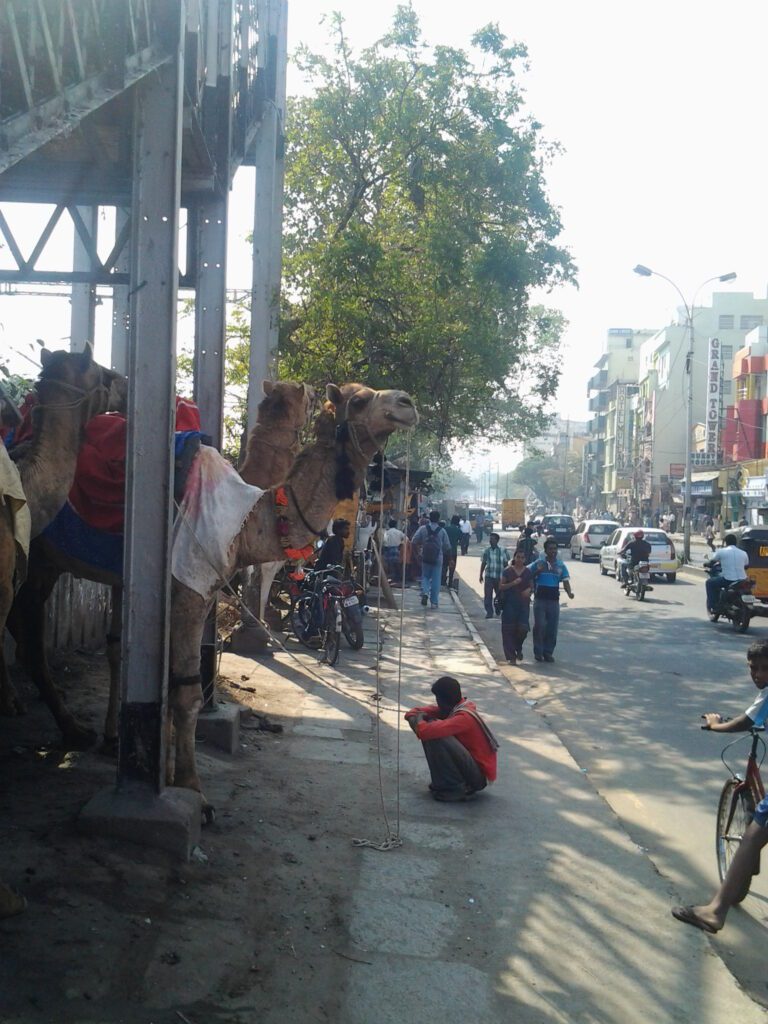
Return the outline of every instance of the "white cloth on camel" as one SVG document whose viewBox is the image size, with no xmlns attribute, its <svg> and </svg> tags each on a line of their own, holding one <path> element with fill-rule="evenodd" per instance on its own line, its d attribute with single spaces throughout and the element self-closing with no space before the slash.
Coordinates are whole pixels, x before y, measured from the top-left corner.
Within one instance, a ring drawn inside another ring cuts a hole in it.
<svg viewBox="0 0 768 1024">
<path fill-rule="evenodd" d="M 26 573 L 31 531 L 31 516 L 18 469 L 11 459 L 4 445 L 0 440 L 0 501 L 10 509 L 13 533 L 17 550 L 16 571 L 14 581 L 17 589 L 26 577 Z"/>
<path fill-rule="evenodd" d="M 233 545 L 252 509 L 265 492 L 261 488 L 246 484 L 231 465 L 215 448 L 203 445 L 191 468 L 179 512 L 174 525 L 172 555 L 172 574 L 176 579 L 208 600 L 231 573 L 230 565 Z"/>
</svg>

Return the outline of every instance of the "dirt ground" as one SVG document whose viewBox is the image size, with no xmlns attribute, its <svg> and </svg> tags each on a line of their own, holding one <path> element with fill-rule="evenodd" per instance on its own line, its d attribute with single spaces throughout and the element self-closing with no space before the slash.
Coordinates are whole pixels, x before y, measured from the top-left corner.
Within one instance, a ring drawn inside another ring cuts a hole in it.
<svg viewBox="0 0 768 1024">
<path fill-rule="evenodd" d="M 330 761 L 316 760 L 304 771 L 288 759 L 292 722 L 302 690 L 290 660 L 282 656 L 265 666 L 238 658 L 220 697 L 261 713 L 287 728 L 282 734 L 260 731 L 255 717 L 243 721 L 240 752 L 230 757 L 199 743 L 198 758 L 207 796 L 217 808 L 216 822 L 204 828 L 197 858 L 182 866 L 163 853 L 132 844 L 82 837 L 75 828 L 78 810 L 95 792 L 114 783 L 116 765 L 96 752 L 74 753 L 58 749 L 56 726 L 28 683 L 15 671 L 14 679 L 29 711 L 18 719 L 0 719 L 0 877 L 28 897 L 26 913 L 0 923 L 0 1019 L 6 1024 L 172 1024 L 232 1024 L 286 1022 L 286 1003 L 293 1021 L 333 1020 L 338 1016 L 339 970 L 350 959 L 340 906 L 360 859 L 349 838 L 371 830 L 369 790 L 375 787 L 374 769 L 363 763 L 351 774 Z M 105 658 L 81 653 L 56 659 L 57 676 L 68 702 L 86 720 L 99 729 L 106 702 L 107 678 Z M 352 737 L 368 746 L 370 726 Z"/>
</svg>

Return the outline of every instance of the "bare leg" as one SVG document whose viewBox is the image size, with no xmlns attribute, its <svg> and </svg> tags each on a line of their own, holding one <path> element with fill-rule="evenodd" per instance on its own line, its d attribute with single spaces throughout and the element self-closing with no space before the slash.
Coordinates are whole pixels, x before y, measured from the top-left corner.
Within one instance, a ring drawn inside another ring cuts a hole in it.
<svg viewBox="0 0 768 1024">
<path fill-rule="evenodd" d="M 695 924 L 697 919 L 707 926 L 704 930 L 715 932 L 723 928 L 729 910 L 742 896 L 751 878 L 759 869 L 761 849 L 768 843 L 768 829 L 753 822 L 748 827 L 731 863 L 730 867 L 720 887 L 708 904 L 689 908 L 677 908 L 690 911 L 694 919 L 684 922 Z"/>
</svg>

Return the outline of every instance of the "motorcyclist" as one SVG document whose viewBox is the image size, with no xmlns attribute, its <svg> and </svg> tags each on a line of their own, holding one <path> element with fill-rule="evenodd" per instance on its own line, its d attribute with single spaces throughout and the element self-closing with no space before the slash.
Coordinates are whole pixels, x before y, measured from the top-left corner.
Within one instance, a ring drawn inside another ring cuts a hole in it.
<svg viewBox="0 0 768 1024">
<path fill-rule="evenodd" d="M 707 611 L 714 614 L 719 602 L 721 591 L 731 583 L 748 578 L 745 569 L 749 563 L 748 555 L 745 551 L 737 546 L 737 537 L 729 532 L 724 539 L 724 546 L 716 555 L 705 563 L 706 568 L 719 565 L 721 573 L 709 577 L 705 582 Z"/>
<path fill-rule="evenodd" d="M 644 538 L 644 532 L 641 528 L 634 532 L 632 540 L 628 537 L 622 549 L 618 552 L 622 560 L 619 579 L 622 584 L 628 582 L 631 569 L 641 562 L 648 562 L 652 551 L 651 545 Z"/>
</svg>

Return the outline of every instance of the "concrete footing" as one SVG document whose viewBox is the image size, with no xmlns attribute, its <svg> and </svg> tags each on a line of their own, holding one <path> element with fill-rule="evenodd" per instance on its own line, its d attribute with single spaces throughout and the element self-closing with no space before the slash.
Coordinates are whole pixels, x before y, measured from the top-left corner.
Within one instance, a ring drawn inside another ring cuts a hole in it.
<svg viewBox="0 0 768 1024">
<path fill-rule="evenodd" d="M 234 754 L 238 749 L 240 738 L 240 709 L 237 705 L 225 704 L 218 704 L 211 710 L 202 710 L 198 716 L 196 732 L 196 738 L 205 740 L 213 746 L 230 754 Z"/>
<path fill-rule="evenodd" d="M 242 657 L 272 656 L 269 633 L 258 622 L 247 625 L 241 624 L 231 635 L 228 650 L 232 653 Z"/>
<path fill-rule="evenodd" d="M 97 793 L 83 808 L 77 820 L 77 830 L 88 835 L 112 837 L 162 849 L 183 861 L 189 861 L 192 849 L 199 843 L 203 800 L 200 794 L 190 789 L 169 788 L 158 794 L 143 784 L 129 784 L 119 790 L 112 788 Z"/>
</svg>

